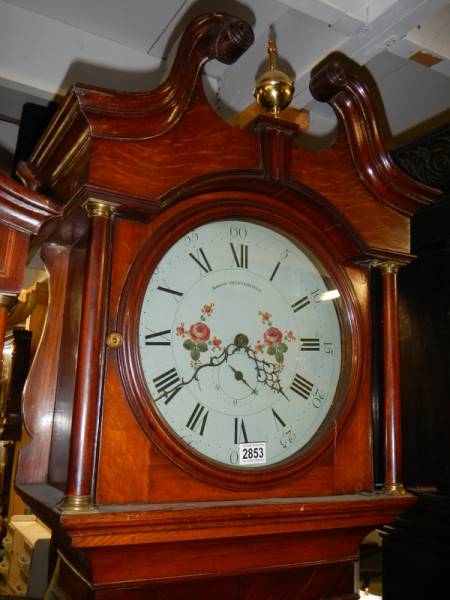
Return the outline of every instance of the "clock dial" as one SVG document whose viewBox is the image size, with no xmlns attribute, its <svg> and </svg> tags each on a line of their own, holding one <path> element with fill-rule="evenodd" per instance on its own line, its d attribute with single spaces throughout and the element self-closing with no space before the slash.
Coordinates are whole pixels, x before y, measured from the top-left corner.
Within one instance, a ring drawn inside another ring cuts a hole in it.
<svg viewBox="0 0 450 600">
<path fill-rule="evenodd" d="M 337 307 L 340 293 L 320 264 L 298 243 L 269 227 L 244 221 L 222 220 L 200 226 L 180 239 L 166 252 L 153 272 L 144 295 L 139 322 L 139 348 L 142 371 L 152 402 L 162 420 L 173 434 L 197 452 L 224 465 L 244 469 L 254 469 L 279 463 L 296 454 L 310 442 L 330 411 L 341 374 L 341 321 Z"/>
</svg>

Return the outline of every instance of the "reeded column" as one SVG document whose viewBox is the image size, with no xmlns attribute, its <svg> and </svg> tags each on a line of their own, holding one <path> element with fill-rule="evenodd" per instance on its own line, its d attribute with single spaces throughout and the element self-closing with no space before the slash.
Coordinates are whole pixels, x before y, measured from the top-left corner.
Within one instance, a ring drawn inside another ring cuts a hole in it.
<svg viewBox="0 0 450 600">
<path fill-rule="evenodd" d="M 384 400 L 384 440 L 385 462 L 385 480 L 383 492 L 394 495 L 401 495 L 406 493 L 402 481 L 402 444 L 400 386 L 399 357 L 398 322 L 397 274 L 400 264 L 393 262 L 386 262 L 378 265 L 382 276 L 382 296 L 383 346 Z"/>
<path fill-rule="evenodd" d="M 98 423 L 106 317 L 109 263 L 109 253 L 111 233 L 111 215 L 114 211 L 115 206 L 90 198 L 85 206 L 91 221 L 86 261 L 80 329 L 70 448 L 68 478 L 66 494 L 61 504 L 63 510 L 81 511 L 94 510 L 92 494 L 92 486 L 94 478 L 95 449 Z"/>
</svg>

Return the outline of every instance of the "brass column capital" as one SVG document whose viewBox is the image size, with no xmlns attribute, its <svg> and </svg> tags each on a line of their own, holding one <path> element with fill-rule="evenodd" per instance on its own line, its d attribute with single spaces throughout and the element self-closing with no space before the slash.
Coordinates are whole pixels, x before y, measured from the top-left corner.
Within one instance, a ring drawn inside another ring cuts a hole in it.
<svg viewBox="0 0 450 600">
<path fill-rule="evenodd" d="M 394 261 L 385 261 L 383 262 L 379 262 L 376 266 L 382 271 L 389 274 L 396 274 L 403 265 L 401 263 Z"/>
<path fill-rule="evenodd" d="M 112 203 L 106 202 L 105 201 L 93 198 L 89 198 L 83 206 L 85 208 L 89 218 L 97 216 L 106 218 L 110 218 L 117 208 L 117 205 Z"/>
</svg>

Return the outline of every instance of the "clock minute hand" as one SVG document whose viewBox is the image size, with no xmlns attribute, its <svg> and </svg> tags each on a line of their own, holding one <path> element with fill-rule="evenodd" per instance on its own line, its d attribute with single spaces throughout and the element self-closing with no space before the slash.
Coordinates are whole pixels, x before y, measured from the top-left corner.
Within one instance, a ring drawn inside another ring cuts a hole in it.
<svg viewBox="0 0 450 600">
<path fill-rule="evenodd" d="M 182 388 L 188 385 L 193 381 L 198 379 L 198 375 L 201 370 L 207 368 L 216 367 L 221 365 L 228 360 L 229 356 L 232 355 L 239 349 L 234 342 L 225 347 L 220 355 L 211 357 L 208 363 L 202 364 L 197 367 L 190 378 L 178 380 L 173 387 L 167 388 L 157 397 L 153 400 L 157 402 L 162 399 L 166 399 L 166 403 L 170 401 Z"/>
<path fill-rule="evenodd" d="M 257 373 L 257 381 L 262 383 L 283 396 L 289 401 L 289 399 L 282 388 L 279 376 L 277 371 L 275 365 L 264 360 L 261 360 L 257 358 L 255 350 L 249 345 L 249 339 L 247 335 L 242 333 L 240 333 L 235 336 L 234 343 L 236 349 L 243 349 L 248 357 L 254 362 Z M 261 379 L 261 374 L 263 374 L 263 378 Z"/>
<path fill-rule="evenodd" d="M 281 384 L 278 372 L 276 367 L 274 364 L 258 358 L 254 349 L 250 345 L 245 345 L 245 351 L 248 357 L 254 361 L 257 374 L 257 381 L 267 386 L 272 390 L 283 395 L 289 402 L 289 399 L 285 393 Z"/>
</svg>

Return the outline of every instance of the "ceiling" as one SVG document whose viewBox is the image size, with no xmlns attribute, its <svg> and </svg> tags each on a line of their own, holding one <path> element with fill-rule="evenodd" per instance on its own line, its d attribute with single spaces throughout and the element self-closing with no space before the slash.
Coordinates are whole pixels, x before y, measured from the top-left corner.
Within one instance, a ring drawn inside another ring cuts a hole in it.
<svg viewBox="0 0 450 600">
<path fill-rule="evenodd" d="M 163 77 L 179 34 L 192 17 L 206 11 L 224 11 L 241 16 L 251 23 L 255 32 L 255 43 L 234 65 L 226 66 L 214 61 L 207 65 L 205 83 L 211 102 L 222 116 L 228 119 L 251 103 L 255 76 L 265 60 L 269 27 L 275 32 L 281 64 L 296 80 L 295 106 L 310 111 L 310 136 L 327 137 L 335 126 L 335 118 L 330 108 L 313 100 L 308 90 L 310 70 L 332 50 L 340 50 L 370 70 L 380 90 L 392 135 L 398 136 L 425 122 L 428 128 L 450 119 L 450 2 L 446 0 L 246 0 L 242 1 L 188 0 L 68 0 L 0 0 L 0 164 L 6 169 L 14 151 L 22 105 L 28 101 L 43 104 L 66 93 L 72 83 L 79 81 L 122 90 L 141 90 L 153 88 Z"/>
</svg>

